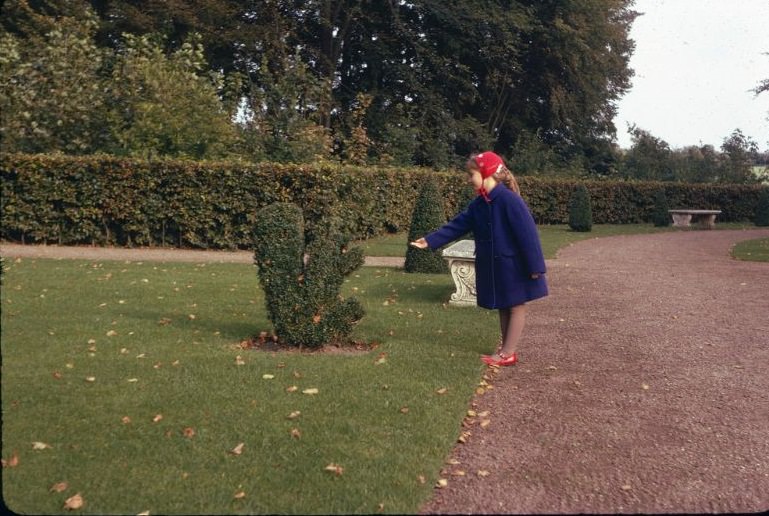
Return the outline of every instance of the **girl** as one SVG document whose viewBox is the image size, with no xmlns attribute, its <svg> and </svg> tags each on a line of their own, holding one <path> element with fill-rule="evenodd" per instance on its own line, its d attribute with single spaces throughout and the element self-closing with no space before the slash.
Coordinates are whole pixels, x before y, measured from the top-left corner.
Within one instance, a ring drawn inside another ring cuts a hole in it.
<svg viewBox="0 0 769 516">
<path fill-rule="evenodd" d="M 526 302 L 548 295 L 545 263 L 536 226 L 527 206 L 520 196 L 517 183 L 499 155 L 488 151 L 476 155 L 467 162 L 468 179 L 479 194 L 468 206 L 466 210 L 439 229 L 409 244 L 421 249 L 437 248 L 449 243 L 470 231 L 474 233 L 476 249 L 475 263 L 477 304 L 486 309 L 498 309 L 502 339 L 494 355 L 483 355 L 482 360 L 489 365 L 508 366 L 517 363 L 516 348 L 525 323 Z"/>
</svg>

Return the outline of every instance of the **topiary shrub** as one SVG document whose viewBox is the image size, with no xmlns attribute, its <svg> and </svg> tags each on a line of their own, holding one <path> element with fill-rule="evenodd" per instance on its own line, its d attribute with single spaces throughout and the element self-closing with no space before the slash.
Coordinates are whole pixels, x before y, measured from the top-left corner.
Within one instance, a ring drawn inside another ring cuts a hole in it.
<svg viewBox="0 0 769 516">
<path fill-rule="evenodd" d="M 409 242 L 416 240 L 437 229 L 445 223 L 445 215 L 441 195 L 434 179 L 425 179 L 415 203 L 408 238 Z M 447 266 L 438 249 L 419 249 L 407 244 L 407 249 L 404 268 L 406 272 L 429 273 L 444 273 L 448 272 Z"/>
<path fill-rule="evenodd" d="M 664 190 L 660 190 L 655 193 L 654 200 L 654 206 L 652 214 L 652 221 L 655 227 L 666 227 L 670 225 L 671 221 L 670 213 L 668 212 L 669 208 L 666 195 Z"/>
<path fill-rule="evenodd" d="M 363 254 L 360 248 L 347 249 L 348 240 L 339 229 L 339 221 L 334 218 L 327 218 L 324 224 L 317 224 L 307 244 L 302 213 L 298 206 L 288 203 L 274 203 L 261 210 L 257 216 L 255 226 L 255 248 L 254 259 L 264 293 L 268 315 L 280 342 L 298 346 L 318 347 L 328 343 L 344 341 L 350 334 L 353 324 L 363 317 L 364 310 L 355 298 L 341 299 L 340 290 L 345 277 L 363 264 Z"/>
<path fill-rule="evenodd" d="M 769 188 L 766 189 L 760 194 L 756 205 L 754 223 L 758 226 L 764 227 L 769 226 Z"/>
<path fill-rule="evenodd" d="M 590 196 L 587 188 L 583 185 L 578 185 L 572 195 L 569 206 L 569 226 L 573 231 L 584 232 L 589 232 L 592 228 L 592 212 Z"/>
</svg>

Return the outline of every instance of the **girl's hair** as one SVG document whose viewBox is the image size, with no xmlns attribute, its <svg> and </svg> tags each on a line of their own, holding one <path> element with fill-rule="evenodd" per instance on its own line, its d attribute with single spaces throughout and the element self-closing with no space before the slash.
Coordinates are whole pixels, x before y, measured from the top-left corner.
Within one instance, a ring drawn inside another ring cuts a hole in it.
<svg viewBox="0 0 769 516">
<path fill-rule="evenodd" d="M 493 177 L 504 184 L 508 188 L 514 192 L 520 195 L 520 188 L 517 181 L 510 170 L 507 167 L 503 166 L 498 172 L 493 175 Z"/>
</svg>

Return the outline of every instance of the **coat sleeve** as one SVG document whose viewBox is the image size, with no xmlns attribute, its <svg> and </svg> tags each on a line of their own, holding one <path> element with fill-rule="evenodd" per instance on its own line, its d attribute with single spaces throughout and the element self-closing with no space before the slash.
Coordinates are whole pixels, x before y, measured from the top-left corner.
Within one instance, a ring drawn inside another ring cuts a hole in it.
<svg viewBox="0 0 769 516">
<path fill-rule="evenodd" d="M 519 252 L 523 256 L 525 265 L 529 274 L 539 273 L 541 274 L 546 272 L 545 262 L 540 240 L 536 225 L 527 205 L 519 195 L 514 194 L 511 201 L 506 204 L 507 216 L 513 231 L 514 238 L 517 244 Z"/>
<path fill-rule="evenodd" d="M 431 249 L 435 249 L 441 247 L 446 244 L 451 242 L 464 235 L 473 229 L 472 224 L 472 216 L 468 210 L 464 210 L 453 219 L 437 230 L 425 236 L 426 241 Z"/>
</svg>

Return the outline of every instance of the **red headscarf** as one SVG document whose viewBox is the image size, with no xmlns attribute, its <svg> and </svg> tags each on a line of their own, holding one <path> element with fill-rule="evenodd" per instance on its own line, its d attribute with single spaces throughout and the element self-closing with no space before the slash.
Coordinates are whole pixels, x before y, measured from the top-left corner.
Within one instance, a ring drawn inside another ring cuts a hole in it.
<svg viewBox="0 0 769 516">
<path fill-rule="evenodd" d="M 477 165 L 483 179 L 485 179 L 493 175 L 503 168 L 505 167 L 503 159 L 495 153 L 491 151 L 485 151 L 475 156 L 474 160 Z M 476 191 L 488 202 L 490 202 L 486 188 L 482 186 Z"/>
</svg>

